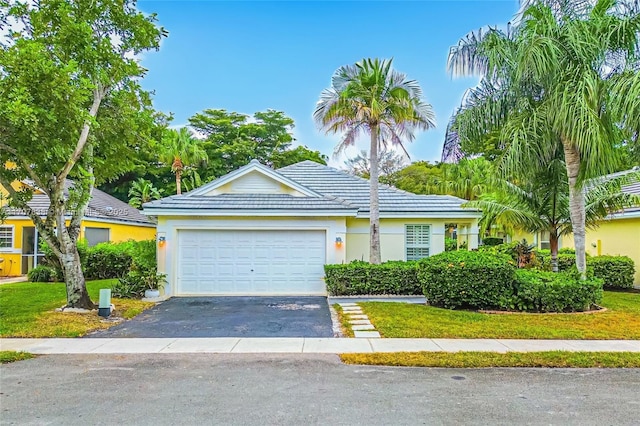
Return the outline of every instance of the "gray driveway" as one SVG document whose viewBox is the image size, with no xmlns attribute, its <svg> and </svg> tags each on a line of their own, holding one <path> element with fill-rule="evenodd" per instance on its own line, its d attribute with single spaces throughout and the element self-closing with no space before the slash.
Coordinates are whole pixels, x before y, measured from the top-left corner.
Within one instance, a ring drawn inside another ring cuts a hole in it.
<svg viewBox="0 0 640 426">
<path fill-rule="evenodd" d="M 87 337 L 131 337 L 142 338 L 185 337 L 333 337 L 332 322 L 326 297 L 185 297 L 169 299 L 130 320 L 106 330 L 93 333 Z"/>
</svg>

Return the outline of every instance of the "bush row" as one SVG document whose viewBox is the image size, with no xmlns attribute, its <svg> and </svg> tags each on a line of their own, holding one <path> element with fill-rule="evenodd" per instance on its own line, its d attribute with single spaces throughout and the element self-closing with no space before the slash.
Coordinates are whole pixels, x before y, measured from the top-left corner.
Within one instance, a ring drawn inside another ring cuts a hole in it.
<svg viewBox="0 0 640 426">
<path fill-rule="evenodd" d="M 604 256 L 589 258 L 590 272 L 587 280 L 580 280 L 575 269 L 559 273 L 554 273 L 533 269 L 517 269 L 515 260 L 508 255 L 490 252 L 451 251 L 442 253 L 417 262 L 390 262 L 374 265 L 359 261 L 348 264 L 325 266 L 327 288 L 331 295 L 385 294 L 410 295 L 424 294 L 431 305 L 454 309 L 459 308 L 517 310 L 540 312 L 568 312 L 588 310 L 599 303 L 602 297 L 603 283 L 625 287 L 629 279 L 633 280 L 633 262 L 627 258 Z"/>
<path fill-rule="evenodd" d="M 361 261 L 355 261 L 348 264 L 325 265 L 325 278 L 329 294 L 336 295 L 386 294 L 401 295 L 410 295 L 421 294 L 421 288 L 416 277 L 417 273 L 416 262 L 407 262 L 395 261 L 374 265 Z"/>
<path fill-rule="evenodd" d="M 90 248 L 82 241 L 77 244 L 83 271 L 86 279 L 112 279 L 117 278 L 118 282 L 112 286 L 112 293 L 114 297 L 141 297 L 146 289 L 161 287 L 164 282 L 164 275 L 157 274 L 156 257 L 156 244 L 154 240 L 138 241 L 130 241 L 115 243 L 102 243 Z M 46 245 L 41 248 L 46 255 L 42 265 L 35 268 L 28 275 L 29 280 L 43 282 L 54 280 L 63 281 L 63 274 L 58 260 Z"/>
</svg>

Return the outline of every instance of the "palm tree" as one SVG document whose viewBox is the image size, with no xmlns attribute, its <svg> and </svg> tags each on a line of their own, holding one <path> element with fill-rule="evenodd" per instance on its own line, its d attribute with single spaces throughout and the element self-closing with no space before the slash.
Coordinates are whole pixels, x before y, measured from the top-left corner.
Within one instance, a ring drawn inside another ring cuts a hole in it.
<svg viewBox="0 0 640 426">
<path fill-rule="evenodd" d="M 342 133 L 343 137 L 335 152 L 339 154 L 348 146 L 354 145 L 359 135 L 368 132 L 370 140 L 370 263 L 375 264 L 381 263 L 379 225 L 379 209 L 378 186 L 379 182 L 378 155 L 381 145 L 386 146 L 390 143 L 399 147 L 407 154 L 402 142 L 404 138 L 411 142 L 414 138 L 414 132 L 418 129 L 426 130 L 435 126 L 435 117 L 431 106 L 422 101 L 422 91 L 416 80 L 408 80 L 405 75 L 392 69 L 392 60 L 366 59 L 353 65 L 340 67 L 333 75 L 331 87 L 322 92 L 314 113 L 314 118 L 321 128 L 328 133 Z"/>
<path fill-rule="evenodd" d="M 516 27 L 503 31 L 495 29 L 468 36 L 450 51 L 449 67 L 454 75 L 480 75 L 492 91 L 471 115 L 479 115 L 473 120 L 468 119 L 456 129 L 462 141 L 469 135 L 492 135 L 498 128 L 500 142 L 506 149 L 500 165 L 508 173 L 522 173 L 528 168 L 539 170 L 545 166 L 545 153 L 559 145 L 562 149 L 568 180 L 570 216 L 576 249 L 576 265 L 582 276 L 586 276 L 585 231 L 586 219 L 584 185 L 587 179 L 613 172 L 619 163 L 619 153 L 615 150 L 616 141 L 631 140 L 638 127 L 638 113 L 640 109 L 640 78 L 638 74 L 638 62 L 640 22 L 637 1 L 599 0 L 594 5 L 587 1 L 571 2 L 564 0 L 529 0 Z M 505 114 L 504 105 L 510 105 Z"/>
<path fill-rule="evenodd" d="M 452 164 L 446 163 L 440 165 L 443 171 L 441 184 L 438 193 L 452 195 L 467 200 L 474 200 L 478 198 L 483 194 L 489 192 L 491 188 L 494 172 L 492 164 L 484 158 L 463 158 L 457 163 Z"/>
<path fill-rule="evenodd" d="M 160 160 L 171 165 L 171 169 L 174 173 L 176 177 L 176 194 L 181 195 L 181 176 L 186 166 L 207 161 L 208 157 L 199 140 L 194 138 L 191 133 L 187 128 L 182 128 L 178 130 L 168 129 L 166 132 L 162 141 L 163 145 L 160 154 Z"/>
<path fill-rule="evenodd" d="M 483 195 L 477 200 L 469 202 L 465 206 L 483 209 L 483 216 L 480 221 L 481 228 L 486 230 L 493 224 L 501 225 L 505 228 L 514 228 L 534 233 L 541 232 L 549 232 L 552 271 L 558 272 L 557 257 L 559 245 L 559 238 L 572 232 L 569 198 L 569 186 L 564 163 L 562 157 L 563 153 L 560 146 L 554 159 L 549 162 L 547 168 L 529 173 L 524 180 L 502 180 L 494 184 L 495 191 Z M 640 179 L 640 173 L 634 173 L 603 181 L 599 180 L 592 180 L 585 187 L 585 222 L 587 227 L 596 228 L 599 222 L 610 214 L 640 203 L 640 197 L 622 192 L 622 186 Z"/>
<path fill-rule="evenodd" d="M 143 204 L 155 200 L 160 199 L 162 190 L 160 190 L 154 186 L 150 181 L 140 178 L 132 183 L 132 185 L 128 193 L 129 198 L 129 204 L 134 207 L 139 209 Z"/>
</svg>

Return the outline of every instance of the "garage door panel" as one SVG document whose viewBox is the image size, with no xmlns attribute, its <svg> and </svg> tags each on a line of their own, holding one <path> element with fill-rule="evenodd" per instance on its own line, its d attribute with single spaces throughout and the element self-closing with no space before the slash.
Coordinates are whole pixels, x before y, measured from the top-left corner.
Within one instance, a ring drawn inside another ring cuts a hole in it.
<svg viewBox="0 0 640 426">
<path fill-rule="evenodd" d="M 178 236 L 178 275 L 176 294 L 304 294 L 312 294 L 325 293 L 325 286 L 323 281 L 325 257 L 325 244 L 326 236 L 324 231 L 288 230 L 243 231 L 231 230 L 181 230 Z"/>
</svg>

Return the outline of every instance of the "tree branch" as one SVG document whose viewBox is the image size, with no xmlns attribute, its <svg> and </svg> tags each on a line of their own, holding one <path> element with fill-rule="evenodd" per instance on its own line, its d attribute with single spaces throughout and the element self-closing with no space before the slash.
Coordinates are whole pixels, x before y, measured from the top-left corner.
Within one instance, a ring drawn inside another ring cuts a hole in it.
<svg viewBox="0 0 640 426">
<path fill-rule="evenodd" d="M 82 154 L 83 151 L 87 142 L 90 129 L 90 123 L 87 119 L 84 124 L 75 149 L 72 155 L 67 162 L 61 172 L 57 175 L 58 182 L 64 182 L 64 181 Z M 100 106 L 101 102 L 105 95 L 106 91 L 104 87 L 100 86 L 93 90 L 94 100 L 89 112 L 89 116 L 93 118 L 97 116 L 97 113 Z"/>
</svg>

